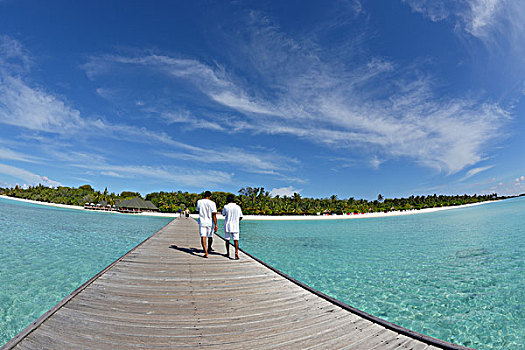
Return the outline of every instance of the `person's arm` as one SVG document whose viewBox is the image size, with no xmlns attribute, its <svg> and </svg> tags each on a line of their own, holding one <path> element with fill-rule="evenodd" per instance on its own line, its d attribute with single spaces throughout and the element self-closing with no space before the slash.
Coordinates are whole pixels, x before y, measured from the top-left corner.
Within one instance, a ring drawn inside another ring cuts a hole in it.
<svg viewBox="0 0 525 350">
<path fill-rule="evenodd" d="M 218 213 L 214 212 L 213 211 L 212 215 L 214 226 L 214 230 L 216 233 L 218 229 L 217 222 L 217 216 L 216 214 Z"/>
</svg>

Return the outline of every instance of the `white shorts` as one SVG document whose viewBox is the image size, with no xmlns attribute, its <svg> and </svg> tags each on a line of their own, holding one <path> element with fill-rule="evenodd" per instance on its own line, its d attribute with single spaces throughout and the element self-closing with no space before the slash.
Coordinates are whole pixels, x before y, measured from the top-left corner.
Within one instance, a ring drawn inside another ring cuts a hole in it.
<svg viewBox="0 0 525 350">
<path fill-rule="evenodd" d="M 212 226 L 199 226 L 200 237 L 213 237 L 213 233 Z"/>
<path fill-rule="evenodd" d="M 225 238 L 226 240 L 230 240 L 230 238 L 233 238 L 233 240 L 239 240 L 239 232 L 225 232 Z"/>
</svg>

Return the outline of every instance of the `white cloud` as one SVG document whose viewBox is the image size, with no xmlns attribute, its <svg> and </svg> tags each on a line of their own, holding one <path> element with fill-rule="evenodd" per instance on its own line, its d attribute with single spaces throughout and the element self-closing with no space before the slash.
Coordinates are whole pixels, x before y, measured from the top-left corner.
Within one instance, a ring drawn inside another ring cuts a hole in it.
<svg viewBox="0 0 525 350">
<path fill-rule="evenodd" d="M 376 156 L 374 156 L 370 161 L 371 166 L 375 169 L 379 169 L 380 165 L 384 162 Z"/>
<path fill-rule="evenodd" d="M 492 190 L 497 192 L 500 195 L 518 195 L 525 192 L 525 176 L 521 176 L 514 179 L 511 179 L 507 181 L 500 181 Z"/>
<path fill-rule="evenodd" d="M 161 167 L 126 165 L 98 164 L 91 164 L 87 165 L 81 164 L 74 164 L 74 166 L 99 171 L 105 175 L 114 177 L 136 179 L 158 180 L 179 185 L 195 186 L 212 185 L 231 183 L 231 174 L 220 171 L 207 171 L 179 168 L 173 169 Z"/>
<path fill-rule="evenodd" d="M 21 73 L 27 73 L 32 64 L 32 59 L 19 42 L 7 36 L 0 36 L 0 123 L 11 125 L 37 131 L 41 131 L 53 133 L 68 133 L 82 126 L 83 121 L 78 110 L 72 108 L 62 100 L 40 88 L 29 86 L 24 80 Z"/>
<path fill-rule="evenodd" d="M 197 186 L 205 184 L 211 185 L 228 184 L 232 182 L 232 174 L 221 171 L 211 170 L 190 169 L 185 167 L 165 166 L 153 166 L 122 164 L 110 164 L 103 156 L 77 152 L 58 152 L 53 155 L 63 161 L 67 161 L 70 166 L 100 173 L 101 175 L 119 178 L 134 179 L 151 182 L 160 180 L 164 182 L 180 185 Z"/>
<path fill-rule="evenodd" d="M 379 74 L 383 72 L 387 72 L 391 71 L 395 68 L 394 67 L 393 63 L 383 59 L 377 58 L 372 58 L 372 60 L 371 61 L 367 63 L 367 67 L 375 74 Z"/>
<path fill-rule="evenodd" d="M 270 191 L 270 195 L 273 197 L 280 196 L 282 197 L 286 196 L 290 197 L 294 195 L 294 193 L 299 193 L 303 190 L 299 189 L 295 189 L 293 186 L 289 186 L 287 187 L 275 188 Z"/>
<path fill-rule="evenodd" d="M 276 113 L 265 106 L 260 104 L 252 99 L 229 78 L 221 67 L 210 67 L 196 60 L 186 59 L 182 59 L 161 55 L 150 55 L 139 57 L 129 57 L 113 55 L 106 55 L 98 57 L 92 57 L 90 61 L 82 66 L 86 73 L 91 79 L 95 79 L 99 75 L 108 73 L 115 64 L 142 66 L 148 69 L 153 69 L 161 71 L 176 79 L 181 79 L 189 81 L 205 93 L 213 100 L 221 104 L 227 105 L 242 112 L 253 113 L 272 114 Z"/>
<path fill-rule="evenodd" d="M 118 90 L 105 88 L 104 88 L 101 87 L 96 89 L 96 93 L 101 97 L 108 100 L 111 100 L 118 96 L 120 92 Z"/>
<path fill-rule="evenodd" d="M 414 12 L 420 13 L 435 22 L 443 20 L 449 16 L 451 11 L 450 7 L 445 4 L 445 1 L 433 0 L 403 0 L 403 2 L 408 3 Z"/>
<path fill-rule="evenodd" d="M 193 149 L 187 152 L 165 153 L 165 155 L 171 157 L 179 159 L 196 161 L 202 163 L 219 163 L 226 164 L 243 170 L 247 172 L 271 175 L 282 176 L 280 172 L 296 170 L 295 168 L 300 163 L 297 159 L 281 156 L 270 150 L 265 150 L 262 152 L 253 152 L 238 148 L 232 147 L 228 147 L 220 150 L 211 150 L 200 148 Z"/>
<path fill-rule="evenodd" d="M 15 161 L 30 162 L 34 163 L 38 162 L 37 158 L 36 157 L 21 153 L 4 147 L 0 147 L 0 159 L 15 160 Z"/>
<path fill-rule="evenodd" d="M 36 185 L 41 184 L 47 186 L 52 186 L 54 187 L 61 186 L 61 183 L 50 179 L 48 177 L 32 173 L 24 169 L 4 164 L 0 164 L 0 173 L 11 176 L 16 179 L 19 179 L 24 181 L 31 185 Z"/>
<path fill-rule="evenodd" d="M 124 178 L 126 176 L 123 176 L 120 174 L 113 171 L 101 171 L 100 174 L 103 175 L 107 176 L 120 178 Z"/>
<path fill-rule="evenodd" d="M 490 166 L 481 167 L 477 167 L 469 170 L 466 174 L 460 181 L 466 180 L 467 179 L 475 175 L 492 168 L 494 167 L 494 165 L 490 165 Z"/>
<path fill-rule="evenodd" d="M 148 56 L 141 58 L 110 57 L 115 62 L 124 62 L 128 64 L 155 64 L 176 77 L 190 80 L 214 101 L 242 113 L 244 117 L 241 130 L 250 130 L 255 133 L 289 134 L 338 148 L 364 149 L 368 152 L 380 152 L 391 157 L 410 157 L 426 165 L 451 173 L 457 172 L 480 161 L 487 143 L 499 135 L 498 131 L 508 117 L 507 113 L 498 106 L 469 100 L 438 99 L 432 92 L 432 84 L 429 79 L 419 78 L 410 82 L 393 81 L 389 100 L 378 99 L 373 92 L 368 92 L 363 86 L 371 85 L 392 69 L 391 64 L 384 60 L 376 59 L 354 70 L 333 71 L 327 61 L 324 65 L 321 57 L 314 59 L 311 67 L 298 57 L 294 64 L 301 67 L 305 74 L 291 77 L 280 67 L 276 72 L 263 70 L 262 75 L 273 76 L 276 81 L 272 82 L 282 92 L 276 102 L 250 96 L 222 71 L 217 72 L 201 63 L 190 60 L 178 60 L 163 56 Z M 215 122 L 196 119 L 190 122 L 203 128 L 221 130 L 222 126 Z M 172 122 L 182 123 L 190 118 L 186 114 L 164 113 L 163 118 Z M 270 60 L 273 51 L 260 56 Z M 257 62 L 257 66 L 268 67 L 266 63 Z M 256 52 L 261 52 L 266 48 L 257 46 Z M 297 47 L 293 53 L 299 55 Z"/>
<path fill-rule="evenodd" d="M 33 64 L 33 60 L 32 58 L 20 42 L 6 35 L 0 35 L 0 73 L 5 73 L 5 71 L 13 72 L 18 73 L 23 73 L 29 70 Z"/>
<path fill-rule="evenodd" d="M 492 28 L 495 26 L 498 20 L 498 15 L 505 5 L 505 0 L 478 0 L 468 2 L 470 9 L 470 14 L 465 15 L 466 19 L 466 30 L 474 36 L 482 38 L 487 36 Z"/>
<path fill-rule="evenodd" d="M 226 131 L 225 127 L 216 122 L 197 117 L 188 111 L 182 111 L 180 112 L 166 112 L 160 113 L 162 119 L 166 121 L 168 124 L 172 124 L 176 123 L 182 125 L 180 126 L 186 129 L 205 129 L 219 131 Z"/>
<path fill-rule="evenodd" d="M 502 136 L 501 130 L 509 118 L 509 113 L 496 104 L 470 98 L 437 97 L 432 77 L 427 77 L 418 72 L 416 67 L 405 68 L 397 67 L 385 58 L 372 57 L 365 63 L 353 66 L 340 61 L 337 54 L 324 55 L 323 50 L 309 39 L 294 39 L 281 32 L 279 27 L 256 13 L 251 13 L 251 20 L 246 29 L 249 39 L 232 45 L 231 49 L 242 54 L 243 59 L 250 68 L 245 73 L 265 78 L 263 86 L 246 84 L 246 79 L 240 79 L 218 64 L 211 66 L 195 60 L 156 55 L 130 57 L 110 55 L 93 58 L 83 67 L 92 79 L 107 72 L 114 66 L 136 73 L 135 67 L 163 72 L 168 77 L 191 84 L 223 108 L 230 108 L 237 118 L 238 131 L 247 131 L 255 133 L 291 135 L 309 140 L 336 150 L 350 151 L 353 155 L 386 161 L 392 158 L 409 158 L 425 166 L 432 167 L 449 174 L 456 173 L 483 160 L 492 143 Z M 208 118 L 196 118 L 194 126 L 219 131 L 226 126 Z M 183 123 L 185 115 L 165 113 L 164 118 L 176 123 Z M 378 162 L 371 162 L 370 166 L 378 166 Z"/>
<path fill-rule="evenodd" d="M 0 75 L 0 123 L 17 126 L 31 130 L 62 134 L 71 132 L 83 127 L 85 122 L 80 118 L 79 111 L 70 107 L 65 103 L 56 97 L 42 90 L 29 87 L 19 78 Z"/>
<path fill-rule="evenodd" d="M 521 47 L 525 35 L 524 31 L 525 27 L 525 6 L 522 0 L 462 0 L 458 1 L 452 0 L 402 0 L 411 7 L 413 11 L 419 13 L 435 22 L 447 19 L 451 19 L 456 22 L 454 28 L 460 28 L 461 32 L 467 33 L 481 40 L 486 44 L 500 46 L 502 41 L 508 41 Z"/>
</svg>

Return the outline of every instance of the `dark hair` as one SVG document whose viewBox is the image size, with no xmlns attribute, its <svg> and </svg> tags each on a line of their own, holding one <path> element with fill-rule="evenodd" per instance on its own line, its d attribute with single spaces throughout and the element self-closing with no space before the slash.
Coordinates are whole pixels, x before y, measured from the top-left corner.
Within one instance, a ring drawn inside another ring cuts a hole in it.
<svg viewBox="0 0 525 350">
<path fill-rule="evenodd" d="M 211 197 L 211 192 L 209 191 L 205 191 L 204 194 L 204 198 Z"/>
<path fill-rule="evenodd" d="M 227 203 L 233 203 L 235 200 L 235 196 L 232 194 L 228 194 L 226 199 Z"/>
</svg>

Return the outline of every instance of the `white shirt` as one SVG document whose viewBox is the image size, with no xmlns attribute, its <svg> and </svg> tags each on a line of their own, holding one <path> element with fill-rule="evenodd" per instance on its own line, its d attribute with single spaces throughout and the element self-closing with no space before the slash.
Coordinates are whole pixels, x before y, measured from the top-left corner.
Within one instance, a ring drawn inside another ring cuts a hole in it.
<svg viewBox="0 0 525 350">
<path fill-rule="evenodd" d="M 203 227 L 211 227 L 213 223 L 212 218 L 212 214 L 217 212 L 216 206 L 215 202 L 212 201 L 208 199 L 201 199 L 197 201 L 197 209 L 199 212 L 199 225 Z"/>
<path fill-rule="evenodd" d="M 234 203 L 230 203 L 225 205 L 222 212 L 224 216 L 224 228 L 225 232 L 234 232 L 239 233 L 239 221 L 243 216 L 240 206 Z"/>
</svg>

